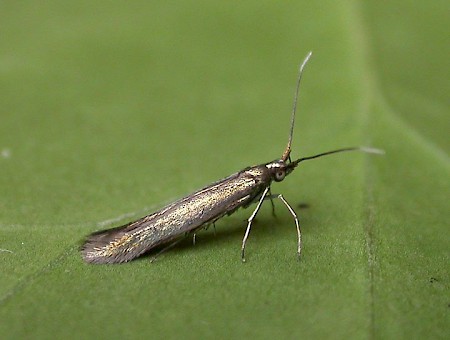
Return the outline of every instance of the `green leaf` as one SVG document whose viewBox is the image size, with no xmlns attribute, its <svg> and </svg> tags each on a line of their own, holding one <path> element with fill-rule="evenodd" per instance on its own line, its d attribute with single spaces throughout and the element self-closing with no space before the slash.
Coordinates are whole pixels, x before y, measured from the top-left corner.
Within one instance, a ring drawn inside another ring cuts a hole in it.
<svg viewBox="0 0 450 340">
<path fill-rule="evenodd" d="M 33 338 L 382 338 L 448 338 L 450 331 L 448 207 L 449 191 L 449 83 L 448 4 L 442 1 L 420 3 L 400 0 L 383 4 L 373 1 L 313 2 L 297 3 L 188 1 L 174 3 L 124 2 L 7 2 L 1 4 L 0 76 L 0 339 Z M 347 146 L 368 145 L 386 150 L 384 157 L 354 153 L 338 155 L 302 164 L 287 180 L 272 186 L 272 191 L 282 193 L 300 215 L 304 246 L 302 261 L 296 262 L 296 232 L 291 216 L 281 203 L 275 201 L 277 217 L 273 217 L 268 203 L 260 211 L 247 245 L 247 264 L 240 262 L 240 246 L 250 208 L 218 221 L 216 235 L 212 229 L 199 233 L 194 247 L 189 239 L 151 263 L 148 256 L 123 265 L 99 266 L 84 264 L 77 249 L 85 236 L 96 230 L 118 226 L 146 214 L 183 195 L 249 165 L 265 162 L 280 157 L 286 143 L 297 67 L 309 50 L 314 52 L 303 79 L 293 145 L 293 158 Z"/>
</svg>

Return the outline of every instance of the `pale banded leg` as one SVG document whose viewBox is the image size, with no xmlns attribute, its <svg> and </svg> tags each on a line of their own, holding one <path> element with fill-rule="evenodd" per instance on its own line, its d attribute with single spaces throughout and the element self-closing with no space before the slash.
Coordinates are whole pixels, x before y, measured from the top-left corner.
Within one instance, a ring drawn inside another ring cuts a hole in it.
<svg viewBox="0 0 450 340">
<path fill-rule="evenodd" d="M 301 231 L 299 221 L 297 216 L 295 212 L 289 204 L 285 199 L 282 194 L 277 195 L 277 196 L 286 206 L 290 212 L 294 219 L 296 225 L 298 237 L 298 243 L 297 254 L 299 260 L 300 258 L 302 246 L 301 239 Z"/>
<path fill-rule="evenodd" d="M 296 225 L 298 237 L 298 246 L 297 253 L 299 260 L 300 258 L 302 245 L 301 240 L 301 231 L 299 221 L 297 216 L 295 212 L 291 206 L 288 203 L 282 194 L 275 194 L 267 196 L 272 199 L 275 198 L 279 198 L 285 205 L 286 206 L 293 217 Z"/>
<path fill-rule="evenodd" d="M 255 209 L 251 215 L 248 219 L 248 222 L 245 234 L 242 243 L 241 252 L 241 256 L 242 262 L 245 262 L 245 248 L 246 244 L 250 231 L 252 223 L 262 204 L 267 194 L 270 189 L 268 186 L 264 191 L 259 200 Z"/>
</svg>

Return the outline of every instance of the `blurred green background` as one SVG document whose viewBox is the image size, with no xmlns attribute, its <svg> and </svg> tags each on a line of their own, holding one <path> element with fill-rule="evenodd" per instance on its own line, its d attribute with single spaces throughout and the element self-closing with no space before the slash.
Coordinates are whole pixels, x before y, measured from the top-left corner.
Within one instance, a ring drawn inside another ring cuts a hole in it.
<svg viewBox="0 0 450 340">
<path fill-rule="evenodd" d="M 375 1 L 344 1 L 228 2 L 206 1 L 161 2 L 61 1 L 1 1 L 0 12 L 0 338 L 275 338 L 354 339 L 446 338 L 450 337 L 449 244 L 449 75 L 448 1 L 421 2 L 396 0 L 388 3 Z M 384 157 L 350 153 L 306 163 L 282 183 L 271 186 L 273 192 L 281 192 L 300 214 L 304 241 L 303 259 L 299 264 L 295 259 L 296 235 L 291 215 L 276 201 L 278 218 L 273 218 L 268 203 L 259 214 L 248 243 L 246 264 L 241 264 L 239 250 L 249 209 L 217 222 L 217 235 L 211 230 L 199 233 L 195 247 L 189 239 L 151 264 L 146 257 L 124 265 L 98 266 L 84 264 L 77 249 L 84 236 L 95 230 L 117 226 L 148 213 L 170 201 L 244 167 L 280 157 L 287 140 L 290 113 L 298 65 L 310 49 L 315 53 L 304 74 L 293 146 L 293 158 L 346 146 L 371 145 L 387 150 Z"/>
</svg>

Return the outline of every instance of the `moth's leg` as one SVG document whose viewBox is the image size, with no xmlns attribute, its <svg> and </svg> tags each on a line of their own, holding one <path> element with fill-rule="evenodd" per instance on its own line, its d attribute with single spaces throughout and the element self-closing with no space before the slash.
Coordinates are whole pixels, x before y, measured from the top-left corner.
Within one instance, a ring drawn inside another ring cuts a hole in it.
<svg viewBox="0 0 450 340">
<path fill-rule="evenodd" d="M 241 256 L 242 262 L 245 262 L 245 248 L 246 244 L 250 231 L 252 223 L 262 204 L 267 194 L 270 189 L 268 186 L 264 191 L 259 200 L 255 209 L 251 215 L 248 219 L 248 222 L 245 234 L 242 243 L 241 252 Z"/>
<path fill-rule="evenodd" d="M 194 231 L 193 235 L 193 239 L 192 237 L 194 247 L 196 243 L 196 234 Z"/>
<path fill-rule="evenodd" d="M 272 208 L 272 214 L 276 219 L 275 206 L 273 200 L 273 198 L 277 198 L 279 196 L 277 195 L 272 195 L 270 187 L 268 193 L 270 195 L 266 196 L 270 199 Z"/>
<path fill-rule="evenodd" d="M 161 254 L 177 245 L 180 242 L 184 239 L 184 237 L 180 237 L 180 238 L 171 243 L 167 246 L 165 247 L 161 250 L 154 256 L 151 258 L 150 262 L 153 263 Z"/>
<path fill-rule="evenodd" d="M 296 225 L 298 237 L 298 243 L 297 254 L 299 260 L 300 258 L 302 246 L 301 237 L 301 231 L 299 221 L 297 216 L 295 212 L 289 204 L 285 199 L 282 194 L 278 194 L 277 196 L 285 205 L 286 206 L 293 217 Z"/>
<path fill-rule="evenodd" d="M 155 262 L 156 258 L 167 250 L 171 249 L 177 245 L 179 243 L 184 240 L 184 238 L 189 236 L 189 234 L 193 234 L 192 240 L 194 245 L 195 245 L 196 232 L 197 228 L 196 230 L 185 233 L 185 237 L 181 237 L 171 243 L 167 246 L 162 249 L 154 256 L 152 258 L 150 261 L 151 263 Z"/>
</svg>

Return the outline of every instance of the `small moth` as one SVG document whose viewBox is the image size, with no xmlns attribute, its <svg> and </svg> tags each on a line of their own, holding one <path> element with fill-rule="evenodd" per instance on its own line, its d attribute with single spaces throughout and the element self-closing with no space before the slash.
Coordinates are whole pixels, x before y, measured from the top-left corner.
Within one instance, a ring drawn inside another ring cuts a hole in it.
<svg viewBox="0 0 450 340">
<path fill-rule="evenodd" d="M 158 211 L 135 221 L 119 227 L 94 233 L 88 237 L 81 249 L 82 255 L 86 262 L 98 264 L 121 263 L 132 260 L 158 246 L 168 244 L 161 252 L 173 246 L 187 234 L 193 234 L 195 239 L 195 233 L 199 230 L 206 227 L 226 215 L 230 215 L 240 208 L 246 208 L 256 202 L 256 207 L 248 219 L 247 227 L 243 239 L 241 249 L 241 259 L 245 263 L 245 249 L 253 221 L 265 199 L 279 198 L 287 208 L 294 220 L 297 232 L 297 254 L 300 258 L 302 246 L 300 225 L 296 213 L 285 199 L 282 194 L 272 195 L 270 189 L 272 182 L 282 182 L 301 162 L 336 153 L 357 150 L 370 153 L 382 153 L 381 150 L 362 147 L 349 147 L 326 152 L 292 161 L 290 156 L 296 110 L 300 84 L 304 68 L 311 56 L 311 51 L 301 64 L 298 75 L 291 118 L 290 131 L 287 146 L 280 158 L 270 162 L 246 168 L 238 172 L 205 187 L 164 207 Z"/>
</svg>

